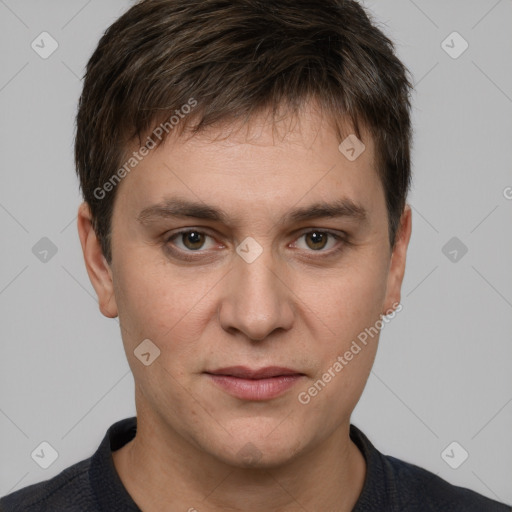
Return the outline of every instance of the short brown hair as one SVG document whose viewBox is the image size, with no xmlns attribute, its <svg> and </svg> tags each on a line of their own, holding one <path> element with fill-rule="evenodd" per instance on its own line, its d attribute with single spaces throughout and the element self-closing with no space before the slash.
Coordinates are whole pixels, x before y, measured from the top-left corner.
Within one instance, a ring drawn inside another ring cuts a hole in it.
<svg viewBox="0 0 512 512">
<path fill-rule="evenodd" d="M 266 109 L 274 115 L 284 106 L 294 114 L 309 100 L 315 100 L 334 123 L 340 139 L 347 119 L 360 139 L 362 124 L 375 141 L 377 173 L 383 184 L 387 204 L 390 243 L 393 247 L 410 184 L 410 92 L 412 88 L 406 68 L 395 54 L 394 46 L 355 0 L 143 0 L 132 7 L 106 30 L 88 63 L 76 120 L 75 161 L 84 198 L 91 208 L 94 228 L 107 261 L 111 261 L 110 226 L 116 190 L 112 177 L 122 178 L 121 169 L 129 143 L 146 137 L 155 125 L 167 126 L 162 141 L 171 130 L 170 117 L 193 99 L 196 105 L 191 115 L 181 116 L 176 131 L 181 133 L 188 127 L 193 134 L 219 122 L 249 119 Z"/>
</svg>

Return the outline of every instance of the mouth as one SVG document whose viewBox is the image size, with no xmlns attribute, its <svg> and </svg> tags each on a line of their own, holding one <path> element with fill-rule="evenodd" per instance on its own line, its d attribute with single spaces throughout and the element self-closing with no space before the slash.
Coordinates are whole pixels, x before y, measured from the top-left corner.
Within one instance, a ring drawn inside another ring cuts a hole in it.
<svg viewBox="0 0 512 512">
<path fill-rule="evenodd" d="M 243 400 L 260 401 L 269 400 L 283 394 L 305 377 L 305 374 L 289 368 L 271 366 L 259 369 L 253 369 L 242 366 L 234 366 L 203 372 L 210 378 L 214 384 L 229 394 L 235 397 Z"/>
</svg>

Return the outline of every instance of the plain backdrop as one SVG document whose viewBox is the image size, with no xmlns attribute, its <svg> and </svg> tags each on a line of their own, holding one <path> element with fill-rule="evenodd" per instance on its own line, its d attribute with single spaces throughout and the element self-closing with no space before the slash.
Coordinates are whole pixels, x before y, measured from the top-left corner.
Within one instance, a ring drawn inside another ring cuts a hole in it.
<svg viewBox="0 0 512 512">
<path fill-rule="evenodd" d="M 364 2 L 385 32 L 396 42 L 398 53 L 412 72 L 415 81 L 414 108 L 413 186 L 409 201 L 413 209 L 413 230 L 402 297 L 403 309 L 383 331 L 375 366 L 351 421 L 365 432 L 379 450 L 424 467 L 452 483 L 468 487 L 497 500 L 512 503 L 512 63 L 511 0 L 377 0 Z M 132 4 L 126 0 L 22 0 L 0 0 L 1 65 L 0 70 L 0 141 L 1 147 L 0 226 L 2 237 L 0 260 L 0 496 L 50 477 L 76 462 L 92 455 L 112 422 L 135 414 L 133 381 L 122 346 L 118 322 L 102 318 L 84 267 L 76 229 L 76 213 L 80 198 L 73 162 L 74 119 L 84 67 L 104 30 Z M 59 457 L 48 469 L 41 469 L 30 455 L 44 440 L 54 447 Z M 45 31 L 59 44 L 54 53 L 44 60 L 30 45 Z M 455 440 L 454 460 L 470 454 L 456 470 L 447 464 L 443 451 Z"/>
</svg>

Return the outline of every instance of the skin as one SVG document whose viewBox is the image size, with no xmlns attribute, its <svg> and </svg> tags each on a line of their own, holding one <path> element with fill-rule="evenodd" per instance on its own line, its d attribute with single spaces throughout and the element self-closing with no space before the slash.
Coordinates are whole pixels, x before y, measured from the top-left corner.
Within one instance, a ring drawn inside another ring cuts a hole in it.
<svg viewBox="0 0 512 512">
<path fill-rule="evenodd" d="M 134 376 L 138 427 L 135 439 L 113 454 L 114 464 L 126 489 L 143 511 L 257 511 L 352 510 L 363 488 L 366 471 L 364 458 L 349 436 L 350 416 L 363 391 L 377 351 L 377 335 L 307 404 L 299 403 L 298 394 L 312 386 L 363 331 L 399 303 L 411 227 L 411 210 L 405 207 L 396 244 L 390 249 L 384 191 L 375 169 L 373 141 L 365 135 L 366 150 L 352 163 L 338 149 L 339 142 L 330 123 L 312 108 L 304 109 L 295 123 L 285 119 L 272 126 L 265 115 L 254 119 L 243 129 L 233 129 L 233 125 L 216 126 L 189 139 L 173 136 L 151 153 L 119 184 L 112 220 L 112 262 L 107 264 L 91 224 L 87 203 L 79 207 L 78 228 L 88 273 L 98 297 L 100 309 L 106 317 L 119 317 L 126 354 Z M 204 371 L 235 365 L 259 368 L 271 365 L 284 366 L 305 374 L 294 387 L 274 399 L 256 402 L 233 397 L 215 385 Z M 138 218 L 141 211 L 172 196 L 224 209 L 228 217 L 227 223 L 195 218 Z M 345 217 L 281 223 L 284 215 L 295 208 L 347 198 L 366 209 L 366 221 Z M 147 367 L 134 356 L 134 349 L 147 338 L 160 348 L 160 356 Z M 247 236 L 254 238 L 264 250 L 254 262 L 248 264 L 235 250 Z M 199 252 L 188 237 L 169 237 L 183 227 L 209 234 Z M 346 243 L 329 237 L 325 246 L 310 235 L 312 231 L 328 230 L 345 237 Z M 242 457 L 247 443 L 257 455 L 252 463 Z M 198 259 L 190 262 L 175 254 L 191 254 Z"/>
</svg>

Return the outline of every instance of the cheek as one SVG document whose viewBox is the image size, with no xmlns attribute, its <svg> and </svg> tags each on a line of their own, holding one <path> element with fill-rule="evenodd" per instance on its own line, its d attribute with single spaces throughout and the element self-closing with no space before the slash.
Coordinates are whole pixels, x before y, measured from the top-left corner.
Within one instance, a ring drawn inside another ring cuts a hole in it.
<svg viewBox="0 0 512 512">
<path fill-rule="evenodd" d="M 160 262 L 152 262 L 148 259 L 134 257 L 119 261 L 114 274 L 115 291 L 120 321 L 125 330 L 130 345 L 136 343 L 145 338 L 151 339 L 161 348 L 174 348 L 179 345 L 177 341 L 192 342 L 199 337 L 205 322 L 214 308 L 212 301 L 214 288 L 223 274 L 215 273 L 205 273 L 201 275 Z M 172 347 L 168 340 L 173 340 Z"/>
<path fill-rule="evenodd" d="M 347 342 L 367 327 L 375 323 L 382 312 L 386 292 L 387 274 L 387 267 L 386 260 L 373 258 L 366 263 L 361 259 L 358 264 L 348 265 L 319 280 L 310 279 L 304 287 L 301 294 L 310 313 L 322 323 L 331 336 L 337 338 L 337 346 Z"/>
<path fill-rule="evenodd" d="M 326 419 L 320 430 L 329 432 L 343 421 L 354 408 L 359 400 L 364 389 L 376 355 L 380 331 L 374 328 L 379 319 L 385 294 L 386 278 L 385 267 L 376 265 L 371 272 L 368 268 L 359 271 L 354 267 L 351 271 L 332 280 L 325 293 L 310 294 L 308 302 L 315 313 L 312 322 L 322 326 L 323 335 L 317 333 L 315 350 L 318 361 L 317 371 L 306 387 L 299 390 L 298 401 L 308 414 L 303 418 L 306 424 L 311 418 L 322 417 Z"/>
</svg>

